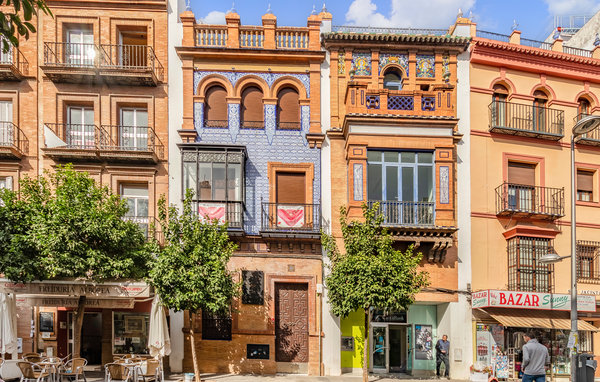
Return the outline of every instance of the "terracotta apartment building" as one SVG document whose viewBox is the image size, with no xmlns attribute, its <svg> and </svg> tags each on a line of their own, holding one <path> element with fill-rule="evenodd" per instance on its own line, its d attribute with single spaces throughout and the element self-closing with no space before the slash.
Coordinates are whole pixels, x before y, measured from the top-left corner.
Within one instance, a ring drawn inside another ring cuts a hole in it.
<svg viewBox="0 0 600 382">
<path fill-rule="evenodd" d="M 26 175 L 35 176 L 62 164 L 72 163 L 76 169 L 89 172 L 101 185 L 106 185 L 127 199 L 130 207 L 128 216 L 151 236 L 150 225 L 157 215 L 156 202 L 161 194 L 167 195 L 168 180 L 167 169 L 168 120 L 167 113 L 167 0 L 123 1 L 119 0 L 101 1 L 47 0 L 53 16 L 41 15 L 34 22 L 38 32 L 9 52 L 0 54 L 0 187 L 19 189 L 19 181 Z M 145 348 L 150 304 L 118 299 L 112 303 L 107 302 L 98 309 L 89 308 L 84 320 L 82 354 L 88 354 L 91 365 L 111 361 L 113 354 L 127 353 Z M 23 352 L 42 351 L 63 357 L 72 352 L 71 318 L 68 295 L 64 306 L 43 293 L 19 299 L 19 337 L 23 338 Z M 134 334 L 126 324 L 134 322 L 142 324 Z M 147 295 L 146 289 L 140 296 Z"/>
</svg>

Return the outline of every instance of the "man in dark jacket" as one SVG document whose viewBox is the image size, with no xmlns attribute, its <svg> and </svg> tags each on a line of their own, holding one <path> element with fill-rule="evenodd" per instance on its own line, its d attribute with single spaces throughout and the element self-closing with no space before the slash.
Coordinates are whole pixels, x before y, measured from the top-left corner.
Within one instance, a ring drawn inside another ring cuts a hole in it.
<svg viewBox="0 0 600 382">
<path fill-rule="evenodd" d="M 449 357 L 448 359 L 449 353 L 449 348 L 450 344 L 447 338 L 447 335 L 443 335 L 441 339 L 436 343 L 436 374 L 439 379 L 440 375 L 440 367 L 443 361 L 445 368 L 445 377 L 449 378 Z"/>
</svg>

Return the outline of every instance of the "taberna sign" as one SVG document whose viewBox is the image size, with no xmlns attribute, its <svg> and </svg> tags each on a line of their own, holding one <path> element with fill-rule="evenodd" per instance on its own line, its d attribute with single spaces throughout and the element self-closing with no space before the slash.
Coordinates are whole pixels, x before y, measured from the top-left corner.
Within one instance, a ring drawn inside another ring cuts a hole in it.
<svg viewBox="0 0 600 382">
<path fill-rule="evenodd" d="M 498 307 L 528 309 L 553 310 L 558 310 L 569 311 L 571 308 L 570 304 L 571 300 L 569 295 L 565 294 L 538 293 L 532 292 L 506 291 L 498 290 L 485 290 L 472 293 L 472 308 Z M 585 295 L 578 295 L 577 302 L 578 311 L 585 312 L 596 312 L 596 303 L 595 296 Z"/>
</svg>

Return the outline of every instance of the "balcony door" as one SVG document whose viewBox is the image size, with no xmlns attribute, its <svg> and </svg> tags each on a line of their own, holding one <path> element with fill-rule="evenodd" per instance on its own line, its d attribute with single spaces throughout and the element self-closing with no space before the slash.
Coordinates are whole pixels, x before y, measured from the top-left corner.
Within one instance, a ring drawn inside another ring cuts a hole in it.
<svg viewBox="0 0 600 382">
<path fill-rule="evenodd" d="M 69 106 L 67 109 L 67 124 L 65 128 L 65 137 L 67 145 L 70 146 L 82 148 L 95 148 L 95 136 L 94 113 L 93 108 L 84 106 Z"/>
<path fill-rule="evenodd" d="M 66 36 L 67 42 L 65 47 L 66 63 L 75 66 L 93 66 L 96 53 L 92 29 L 82 28 L 75 28 L 73 29 L 69 29 Z"/>
<path fill-rule="evenodd" d="M 149 138 L 148 115 L 147 109 L 137 108 L 123 108 L 121 111 L 120 121 L 121 120 L 119 136 L 120 142 L 121 149 L 143 151 L 148 150 L 149 145 L 148 142 Z"/>
<path fill-rule="evenodd" d="M 5 52 L 3 48 L 3 43 L 4 39 L 0 37 L 0 64 L 12 64 L 13 62 L 13 46 L 9 44 L 9 50 Z"/>
<path fill-rule="evenodd" d="M 147 67 L 148 45 L 147 30 L 131 31 L 119 31 L 119 44 L 118 48 L 119 54 L 119 65 L 123 67 L 142 68 Z"/>
<path fill-rule="evenodd" d="M 434 212 L 435 206 L 434 197 L 433 152 L 418 152 L 374 151 L 368 150 L 367 180 L 368 186 L 368 199 L 373 202 L 380 201 L 380 211 L 384 214 L 386 224 L 415 225 L 429 225 L 434 223 Z"/>
<path fill-rule="evenodd" d="M 306 174 L 304 173 L 278 171 L 276 174 L 276 206 L 270 206 L 271 213 L 269 215 L 270 221 L 276 220 L 276 226 L 279 228 L 302 228 L 309 224 L 311 215 L 306 200 Z M 276 219 L 274 217 L 272 212 L 276 212 Z"/>
<path fill-rule="evenodd" d="M 129 208 L 125 216 L 126 219 L 135 222 L 146 235 L 148 234 L 149 222 L 149 205 L 148 188 L 146 185 L 124 184 L 121 187 L 121 197 L 126 201 Z"/>
<path fill-rule="evenodd" d="M 515 162 L 509 162 L 508 167 L 508 199 L 509 209 L 524 211 L 530 211 L 534 208 L 535 194 L 535 165 Z"/>
<path fill-rule="evenodd" d="M 0 100 L 0 145 L 5 146 L 12 146 L 14 138 L 13 116 L 13 112 L 12 101 L 4 100 Z"/>
</svg>

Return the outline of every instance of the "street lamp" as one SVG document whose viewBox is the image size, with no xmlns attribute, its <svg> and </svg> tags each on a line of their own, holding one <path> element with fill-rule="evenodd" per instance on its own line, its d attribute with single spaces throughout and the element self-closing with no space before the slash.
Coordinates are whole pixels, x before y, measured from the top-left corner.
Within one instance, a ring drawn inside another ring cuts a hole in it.
<svg viewBox="0 0 600 382">
<path fill-rule="evenodd" d="M 571 255 L 562 257 L 553 252 L 549 252 L 537 261 L 546 264 L 550 264 L 558 262 L 569 257 L 571 258 L 571 338 L 577 338 L 577 295 L 576 238 L 576 215 L 575 162 L 575 153 L 574 146 L 576 137 L 590 132 L 600 127 L 600 116 L 586 116 L 580 120 L 573 126 L 570 146 L 571 150 Z M 572 349 L 571 354 L 571 381 L 576 382 L 577 352 Z"/>
</svg>

